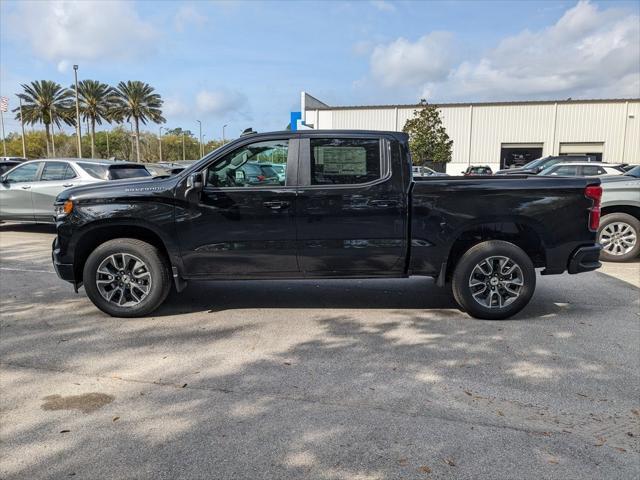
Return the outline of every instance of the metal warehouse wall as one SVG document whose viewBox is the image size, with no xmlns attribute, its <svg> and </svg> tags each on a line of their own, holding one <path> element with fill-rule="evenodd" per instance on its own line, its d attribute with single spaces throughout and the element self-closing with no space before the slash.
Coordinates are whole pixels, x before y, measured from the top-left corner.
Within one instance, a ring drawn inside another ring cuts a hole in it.
<svg viewBox="0 0 640 480">
<path fill-rule="evenodd" d="M 448 135 L 454 140 L 452 161 L 447 167 L 447 172 L 457 174 L 469 165 L 490 165 L 494 170 L 500 167 L 501 144 L 543 144 L 543 155 L 559 154 L 560 144 L 575 143 L 603 143 L 603 161 L 614 163 L 620 162 L 636 164 L 640 163 L 640 99 L 618 100 L 537 102 L 482 104 L 455 104 L 438 106 Z M 401 130 L 407 120 L 412 117 L 415 107 L 409 106 L 339 107 L 306 111 L 306 123 L 311 124 L 317 129 L 346 129 Z"/>
</svg>

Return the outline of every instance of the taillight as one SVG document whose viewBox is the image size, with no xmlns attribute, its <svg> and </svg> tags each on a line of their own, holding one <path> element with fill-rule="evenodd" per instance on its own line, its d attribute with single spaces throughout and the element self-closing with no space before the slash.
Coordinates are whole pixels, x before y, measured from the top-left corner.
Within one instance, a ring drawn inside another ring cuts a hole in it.
<svg viewBox="0 0 640 480">
<path fill-rule="evenodd" d="M 585 196 L 593 201 L 592 206 L 589 211 L 589 229 L 592 231 L 597 231 L 599 227 L 601 212 L 600 206 L 601 206 L 602 191 L 602 187 L 599 185 L 590 185 L 585 188 Z"/>
</svg>

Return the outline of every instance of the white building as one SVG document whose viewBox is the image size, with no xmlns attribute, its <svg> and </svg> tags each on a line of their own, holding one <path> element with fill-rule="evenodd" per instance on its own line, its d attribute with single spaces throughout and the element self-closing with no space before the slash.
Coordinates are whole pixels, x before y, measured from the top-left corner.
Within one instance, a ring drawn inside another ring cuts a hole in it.
<svg viewBox="0 0 640 480">
<path fill-rule="evenodd" d="M 453 141 L 453 159 L 447 166 L 447 173 L 458 174 L 469 165 L 489 165 L 494 171 L 515 162 L 522 163 L 545 155 L 580 154 L 590 154 L 605 162 L 640 164 L 640 99 L 621 99 L 540 101 L 437 104 L 448 135 Z M 301 100 L 302 122 L 315 129 L 356 129 L 401 131 L 406 121 L 413 116 L 416 105 L 336 106 L 329 106 L 302 91 Z"/>
</svg>

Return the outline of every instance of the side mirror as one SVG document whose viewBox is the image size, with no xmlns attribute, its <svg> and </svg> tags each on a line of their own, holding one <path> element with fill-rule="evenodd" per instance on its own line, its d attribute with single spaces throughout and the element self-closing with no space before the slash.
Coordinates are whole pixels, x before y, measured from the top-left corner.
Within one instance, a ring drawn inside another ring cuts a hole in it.
<svg viewBox="0 0 640 480">
<path fill-rule="evenodd" d="M 7 177 L 6 175 L 2 175 L 1 177 L 0 175 L 0 183 L 8 183 L 7 181 Z"/>
<path fill-rule="evenodd" d="M 187 179 L 185 195 L 192 191 L 200 192 L 203 188 L 204 184 L 203 179 L 203 175 L 201 172 L 197 172 L 190 175 Z"/>
</svg>

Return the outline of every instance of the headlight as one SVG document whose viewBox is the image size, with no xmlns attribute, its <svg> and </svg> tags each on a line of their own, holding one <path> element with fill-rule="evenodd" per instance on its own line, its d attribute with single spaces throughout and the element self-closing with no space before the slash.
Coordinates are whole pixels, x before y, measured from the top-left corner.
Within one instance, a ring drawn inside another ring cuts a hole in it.
<svg viewBox="0 0 640 480">
<path fill-rule="evenodd" d="M 56 217 L 65 216 L 70 214 L 73 210 L 73 202 L 70 200 L 66 200 L 63 204 L 57 205 L 55 207 L 55 213 Z"/>
</svg>

